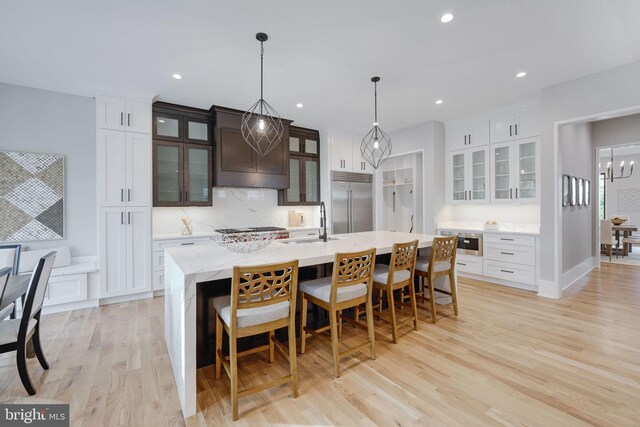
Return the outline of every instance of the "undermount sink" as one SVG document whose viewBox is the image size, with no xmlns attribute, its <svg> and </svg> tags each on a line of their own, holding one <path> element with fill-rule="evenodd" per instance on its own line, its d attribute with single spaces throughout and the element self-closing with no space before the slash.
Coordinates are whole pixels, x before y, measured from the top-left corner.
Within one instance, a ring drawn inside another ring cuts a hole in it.
<svg viewBox="0 0 640 427">
<path fill-rule="evenodd" d="M 293 245 L 296 244 L 302 244 L 319 243 L 323 243 L 323 239 L 304 239 L 302 240 L 291 240 L 282 242 L 282 243 L 287 244 Z M 329 237 L 328 236 L 327 241 L 339 240 L 341 239 L 333 237 Z"/>
</svg>

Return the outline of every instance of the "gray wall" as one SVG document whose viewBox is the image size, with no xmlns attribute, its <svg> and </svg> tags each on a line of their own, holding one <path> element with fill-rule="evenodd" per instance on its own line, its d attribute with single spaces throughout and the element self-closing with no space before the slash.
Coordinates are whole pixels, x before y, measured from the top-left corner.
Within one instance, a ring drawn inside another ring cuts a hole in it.
<svg viewBox="0 0 640 427">
<path fill-rule="evenodd" d="M 61 240 L 41 242 L 24 242 L 25 246 L 30 249 L 48 248 L 62 246 L 70 246 L 72 256 L 97 255 L 96 241 L 97 235 L 96 214 L 96 178 L 95 101 L 91 98 L 46 91 L 0 83 L 0 150 L 56 154 L 65 156 L 65 239 Z"/>
<path fill-rule="evenodd" d="M 640 143 L 640 113 L 626 116 L 594 122 L 593 121 L 592 132 L 594 146 L 599 147 L 611 146 L 636 143 Z"/>
<path fill-rule="evenodd" d="M 589 207 L 581 206 L 568 206 L 562 208 L 562 272 L 565 273 L 594 256 L 593 212 L 597 205 L 597 181 L 593 180 L 594 153 L 592 139 L 591 122 L 582 124 L 566 125 L 559 128 L 559 147 L 561 167 L 561 174 L 567 174 L 592 181 L 592 202 Z"/>
<path fill-rule="evenodd" d="M 573 120 L 578 121 L 582 118 L 622 109 L 640 106 L 640 86 L 637 81 L 640 74 L 640 61 L 543 89 L 541 93 L 542 118 L 541 147 L 541 279 L 539 285 L 539 293 L 544 296 L 561 297 L 561 285 L 558 272 L 561 266 L 556 267 L 556 261 L 562 256 L 557 250 L 557 241 L 563 243 L 562 236 L 557 234 L 559 216 L 556 209 L 560 201 L 561 177 L 555 169 L 557 152 L 554 148 L 556 122 Z"/>
</svg>

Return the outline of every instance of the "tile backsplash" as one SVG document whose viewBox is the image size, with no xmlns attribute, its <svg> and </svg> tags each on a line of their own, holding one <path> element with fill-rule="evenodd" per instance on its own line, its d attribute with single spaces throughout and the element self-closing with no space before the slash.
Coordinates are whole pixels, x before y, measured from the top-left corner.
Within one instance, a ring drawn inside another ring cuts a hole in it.
<svg viewBox="0 0 640 427">
<path fill-rule="evenodd" d="M 257 226 L 273 226 L 288 227 L 288 211 L 294 209 L 304 216 L 304 226 L 319 226 L 319 208 L 314 206 L 277 206 L 277 190 L 269 189 L 225 188 L 213 188 L 213 202 L 211 207 L 159 207 L 153 208 L 153 234 L 165 234 L 180 233 L 182 229 L 181 217 L 187 217 L 192 218 L 193 234 L 210 232 L 218 228 L 233 228 Z"/>
</svg>

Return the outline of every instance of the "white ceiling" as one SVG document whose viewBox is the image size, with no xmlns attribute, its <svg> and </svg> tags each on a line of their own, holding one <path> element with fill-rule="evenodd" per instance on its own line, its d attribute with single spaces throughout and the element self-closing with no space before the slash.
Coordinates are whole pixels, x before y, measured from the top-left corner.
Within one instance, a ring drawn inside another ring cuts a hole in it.
<svg viewBox="0 0 640 427">
<path fill-rule="evenodd" d="M 265 97 L 280 113 L 303 127 L 336 128 L 365 134 L 373 121 L 372 75 L 379 75 L 380 127 L 389 131 L 433 119 L 446 120 L 537 97 L 541 88 L 640 59 L 640 0 L 348 0 L 275 0 L 153 0 L 35 0 L 2 2 L 0 17 L 0 82 L 91 96 L 104 90 L 157 94 L 163 100 L 207 109 L 213 103 L 245 110 L 259 97 L 259 46 L 254 33 L 264 31 L 271 37 L 265 45 Z M 443 25 L 438 18 L 448 10 L 456 15 L 452 23 Z M 520 69 L 529 72 L 524 80 L 513 77 Z M 170 77 L 176 72 L 185 76 L 180 82 Z M 433 104 L 438 97 L 446 100 L 442 106 Z M 303 110 L 295 107 L 297 102 L 305 103 Z"/>
</svg>

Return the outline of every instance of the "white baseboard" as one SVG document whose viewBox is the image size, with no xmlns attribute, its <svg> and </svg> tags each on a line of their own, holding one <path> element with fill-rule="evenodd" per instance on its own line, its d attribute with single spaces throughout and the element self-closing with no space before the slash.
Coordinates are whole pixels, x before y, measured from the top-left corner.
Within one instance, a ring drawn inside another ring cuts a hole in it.
<svg viewBox="0 0 640 427">
<path fill-rule="evenodd" d="M 595 257 L 591 257 L 586 259 L 562 275 L 561 282 L 562 292 L 571 286 L 581 278 L 592 270 L 598 261 Z"/>
<path fill-rule="evenodd" d="M 96 308 L 99 306 L 97 298 L 93 300 L 87 300 L 69 303 L 52 305 L 48 306 L 43 306 L 42 311 L 43 314 L 50 314 L 62 312 L 67 311 L 83 309 L 90 308 Z"/>
<path fill-rule="evenodd" d="M 546 298 L 557 299 L 561 298 L 561 292 L 556 283 L 550 280 L 538 279 L 538 296 L 544 297 Z"/>
<path fill-rule="evenodd" d="M 153 298 L 153 292 L 151 291 L 149 292 L 144 292 L 135 294 L 118 296 L 117 297 L 103 298 L 98 301 L 100 306 L 111 304 L 121 303 L 126 302 L 143 299 Z"/>
</svg>

